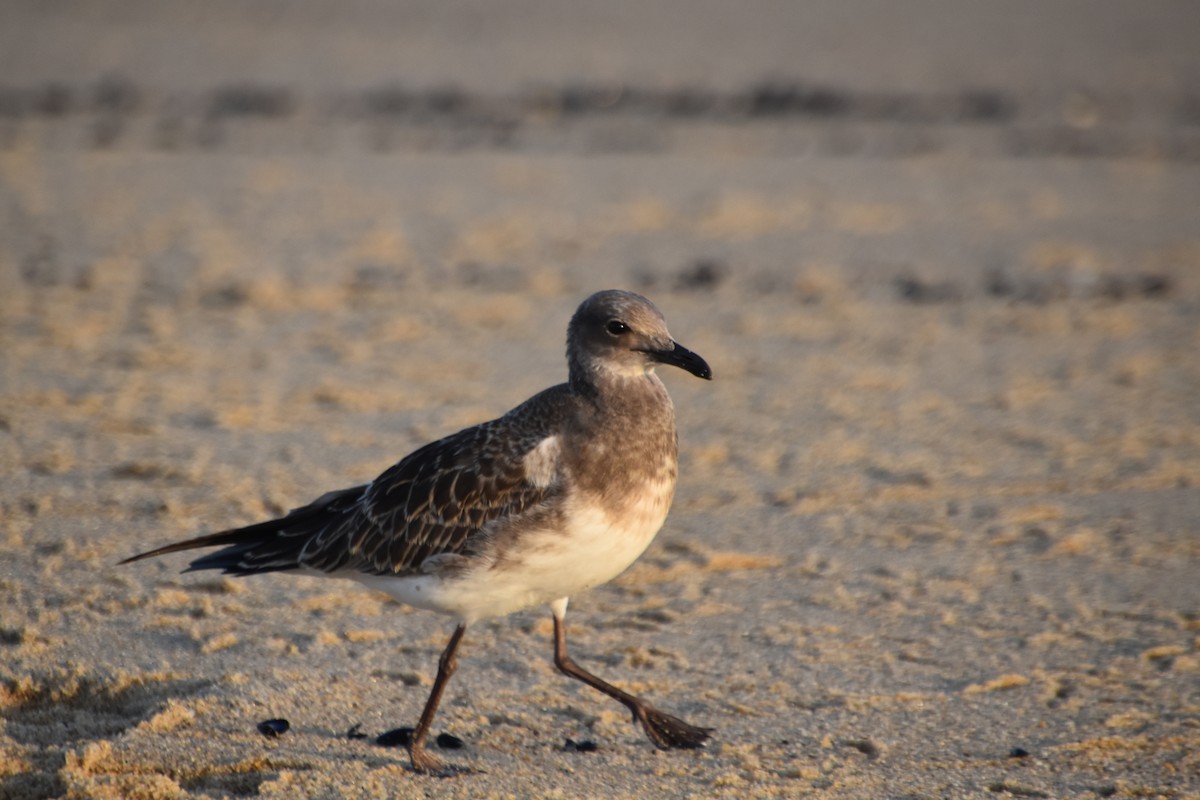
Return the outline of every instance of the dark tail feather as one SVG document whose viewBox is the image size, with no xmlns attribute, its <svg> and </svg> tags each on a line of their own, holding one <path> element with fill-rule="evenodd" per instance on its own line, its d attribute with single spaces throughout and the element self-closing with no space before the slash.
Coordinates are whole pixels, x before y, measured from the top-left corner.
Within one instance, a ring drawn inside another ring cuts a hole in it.
<svg viewBox="0 0 1200 800">
<path fill-rule="evenodd" d="M 187 550 L 224 546 L 220 550 L 193 560 L 185 572 L 218 569 L 224 573 L 239 576 L 297 569 L 301 568 L 298 558 L 301 548 L 296 546 L 306 533 L 317 533 L 330 518 L 342 514 L 366 486 L 327 493 L 309 505 L 294 510 L 284 517 L 177 542 L 124 559 L 118 564 L 126 564 L 149 558 Z"/>
<path fill-rule="evenodd" d="M 224 549 L 193 560 L 185 572 L 213 569 L 222 569 L 226 574 L 245 575 L 299 568 L 299 563 L 276 563 L 251 567 L 244 562 L 244 556 L 275 538 L 286 523 L 295 521 L 285 517 L 256 524 L 242 528 L 233 529 L 185 540 L 132 556 L 119 562 L 123 565 L 145 559 L 182 551 L 225 545 Z"/>
<path fill-rule="evenodd" d="M 117 565 L 123 565 L 149 558 L 186 550 L 238 543 L 243 529 L 232 529 L 226 531 L 194 538 L 178 542 L 135 555 L 119 561 Z"/>
</svg>

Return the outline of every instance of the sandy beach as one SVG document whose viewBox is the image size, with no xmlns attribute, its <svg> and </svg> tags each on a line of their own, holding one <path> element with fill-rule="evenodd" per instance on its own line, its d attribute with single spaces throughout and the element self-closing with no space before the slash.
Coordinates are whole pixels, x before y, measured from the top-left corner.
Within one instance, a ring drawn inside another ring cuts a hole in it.
<svg viewBox="0 0 1200 800">
<path fill-rule="evenodd" d="M 391 3 L 7 3 L 0 11 L 0 706 L 0 798 L 439 797 L 1200 798 L 1200 163 L 1200 10 L 1186 2 L 689 4 Z M 476 771 L 441 781 L 411 773 L 404 750 L 375 745 L 379 733 L 416 722 L 454 621 L 406 608 L 345 580 L 181 574 L 186 554 L 120 567 L 117 561 L 158 544 L 261 520 L 373 477 L 422 443 L 492 417 L 565 377 L 564 326 L 584 296 L 610 286 L 642 292 L 663 309 L 675 337 L 713 365 L 712 384 L 664 369 L 679 419 L 680 481 L 671 517 L 647 553 L 615 582 L 573 598 L 567 620 L 577 661 L 716 735 L 700 752 L 656 752 L 620 706 L 554 671 L 549 611 L 537 608 L 470 628 L 435 726 L 465 743 L 437 754 Z M 256 729 L 272 717 L 291 723 L 277 739 Z"/>
</svg>

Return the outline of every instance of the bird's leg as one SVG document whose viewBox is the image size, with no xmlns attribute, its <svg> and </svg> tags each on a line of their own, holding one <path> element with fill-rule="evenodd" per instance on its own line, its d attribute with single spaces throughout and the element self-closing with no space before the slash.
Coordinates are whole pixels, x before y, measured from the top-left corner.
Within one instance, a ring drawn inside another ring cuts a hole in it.
<svg viewBox="0 0 1200 800">
<path fill-rule="evenodd" d="M 578 666 L 567 653 L 564 618 L 565 602 L 556 602 L 552 607 L 554 612 L 555 664 L 560 671 L 619 701 L 631 711 L 635 720 L 641 724 L 649 739 L 660 749 L 701 747 L 709 739 L 712 729 L 693 726 L 675 717 L 659 711 L 647 702 L 616 687 Z"/>
<path fill-rule="evenodd" d="M 424 774 L 449 774 L 441 761 L 426 750 L 425 743 L 445 687 L 456 670 L 457 666 L 455 654 L 466 629 L 465 624 L 460 624 L 455 630 L 439 659 L 438 673 L 408 748 L 412 766 L 415 771 Z"/>
</svg>

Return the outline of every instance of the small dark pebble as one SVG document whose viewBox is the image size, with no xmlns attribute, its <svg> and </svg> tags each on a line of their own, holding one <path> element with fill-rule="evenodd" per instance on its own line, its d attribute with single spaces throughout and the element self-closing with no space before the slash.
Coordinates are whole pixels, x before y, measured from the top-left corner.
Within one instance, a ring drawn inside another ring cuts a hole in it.
<svg viewBox="0 0 1200 800">
<path fill-rule="evenodd" d="M 361 732 L 362 723 L 357 723 L 350 728 L 349 728 L 345 734 L 347 739 L 354 740 L 359 740 L 368 738 L 367 734 Z"/>
<path fill-rule="evenodd" d="M 896 472 L 879 466 L 868 466 L 865 471 L 868 478 L 888 485 L 911 485 L 921 487 L 929 487 L 931 483 L 929 478 L 919 471 L 905 472 Z"/>
<path fill-rule="evenodd" d="M 376 745 L 384 747 L 408 747 L 411 743 L 415 729 L 410 727 L 403 727 L 390 730 L 378 736 L 375 740 Z M 438 747 L 444 749 L 460 749 L 464 747 L 464 741 L 451 734 L 443 732 L 438 735 L 435 741 Z M 357 725 L 350 732 L 356 732 Z"/>
<path fill-rule="evenodd" d="M 375 740 L 376 745 L 384 747 L 407 747 L 411 742 L 414 731 L 412 727 L 404 727 L 390 730 L 378 736 Z"/>
<path fill-rule="evenodd" d="M 1031 525 L 1024 530 L 1024 546 L 1032 553 L 1040 555 L 1048 551 L 1053 544 L 1053 537 L 1039 526 Z"/>
<path fill-rule="evenodd" d="M 290 723 L 285 719 L 270 719 L 258 723 L 257 728 L 260 733 L 269 738 L 275 738 L 282 735 L 288 731 L 290 727 Z"/>
<path fill-rule="evenodd" d="M 865 739 L 848 739 L 839 741 L 840 745 L 848 746 L 857 750 L 868 758 L 868 760 L 874 760 L 879 757 L 880 753 L 879 747 L 869 740 Z"/>
<path fill-rule="evenodd" d="M 1031 756 L 1030 752 L 1020 747 L 1014 747 L 1009 751 L 1008 758 L 1025 758 Z"/>
<path fill-rule="evenodd" d="M 456 750 L 464 748 L 464 741 L 461 739 L 451 734 L 443 732 L 438 735 L 436 739 L 436 743 L 439 748 Z"/>
<path fill-rule="evenodd" d="M 1047 798 L 1051 796 L 1036 788 L 1012 782 L 1002 781 L 988 783 L 985 788 L 992 793 L 1005 793 L 1018 797 Z"/>
<path fill-rule="evenodd" d="M 568 738 L 564 743 L 563 750 L 567 752 L 575 752 L 586 753 L 595 752 L 599 749 L 597 743 L 591 740 L 586 740 L 578 742 Z"/>
</svg>

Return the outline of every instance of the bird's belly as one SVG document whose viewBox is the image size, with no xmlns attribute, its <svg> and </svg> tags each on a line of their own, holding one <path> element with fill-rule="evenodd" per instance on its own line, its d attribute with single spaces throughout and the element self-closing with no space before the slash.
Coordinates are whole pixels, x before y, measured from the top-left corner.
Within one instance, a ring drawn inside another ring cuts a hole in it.
<svg viewBox="0 0 1200 800">
<path fill-rule="evenodd" d="M 455 616 L 467 623 L 502 615 L 564 597 L 607 582 L 625 570 L 647 548 L 664 521 L 670 501 L 669 491 L 665 497 L 646 500 L 629 508 L 616 520 L 597 506 L 579 506 L 565 517 L 571 521 L 567 528 L 524 530 L 492 558 L 481 558 L 476 565 L 443 576 L 427 575 L 406 577 L 360 576 L 361 581 L 409 605 Z"/>
</svg>

